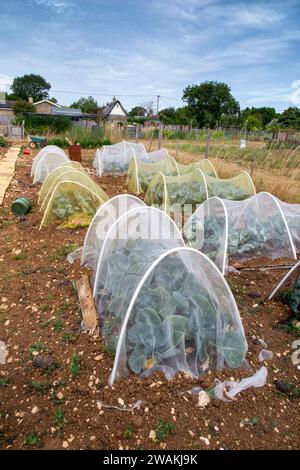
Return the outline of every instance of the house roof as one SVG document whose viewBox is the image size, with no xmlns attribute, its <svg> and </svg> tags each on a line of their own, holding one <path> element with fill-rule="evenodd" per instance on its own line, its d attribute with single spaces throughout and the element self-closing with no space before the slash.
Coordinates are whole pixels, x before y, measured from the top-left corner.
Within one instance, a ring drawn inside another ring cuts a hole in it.
<svg viewBox="0 0 300 470">
<path fill-rule="evenodd" d="M 115 99 L 112 102 L 107 104 L 101 111 L 101 115 L 104 117 L 108 117 L 115 106 L 117 103 L 121 107 L 125 115 L 127 116 L 127 112 L 126 111 L 119 100 Z"/>
<path fill-rule="evenodd" d="M 0 101 L 0 109 L 12 109 L 15 102 L 16 101 Z"/>
<path fill-rule="evenodd" d="M 43 99 L 45 100 L 41 100 L 37 102 L 33 103 L 33 105 L 37 105 L 43 103 L 47 103 L 55 107 L 59 108 L 63 107 L 62 106 L 47 99 Z"/>
<path fill-rule="evenodd" d="M 53 115 L 57 115 L 70 116 L 70 115 L 74 116 L 82 116 L 82 112 L 81 109 L 75 108 L 69 108 L 60 106 L 60 108 L 59 109 L 54 107 L 52 107 L 52 113 Z"/>
</svg>

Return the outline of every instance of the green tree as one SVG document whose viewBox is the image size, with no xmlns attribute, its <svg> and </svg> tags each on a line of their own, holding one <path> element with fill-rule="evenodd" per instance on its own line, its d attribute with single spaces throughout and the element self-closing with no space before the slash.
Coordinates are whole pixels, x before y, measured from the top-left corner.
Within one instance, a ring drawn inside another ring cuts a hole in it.
<svg viewBox="0 0 300 470">
<path fill-rule="evenodd" d="M 246 129 L 246 130 L 257 131 L 262 129 L 262 122 L 261 118 L 255 115 L 250 114 L 248 117 L 245 117 L 245 121 L 243 123 L 243 127 L 247 128 Z"/>
<path fill-rule="evenodd" d="M 145 117 L 147 112 L 147 110 L 142 106 L 136 106 L 132 108 L 129 113 L 128 113 L 130 117 L 134 118 L 135 117 Z"/>
<path fill-rule="evenodd" d="M 296 107 L 290 107 L 283 111 L 283 112 L 278 121 L 279 125 L 285 128 L 300 130 L 300 108 Z"/>
<path fill-rule="evenodd" d="M 239 104 L 235 98 L 231 95 L 230 88 L 227 84 L 221 82 L 211 81 L 207 81 L 197 85 L 187 86 L 183 91 L 183 95 L 182 99 L 187 103 L 191 110 L 200 127 L 205 126 L 215 126 L 220 119 L 222 115 L 232 115 L 238 113 L 240 109 Z"/>
<path fill-rule="evenodd" d="M 55 97 L 51 97 L 49 100 L 54 103 L 58 103 L 58 101 Z"/>
<path fill-rule="evenodd" d="M 275 108 L 269 107 L 258 107 L 260 108 L 253 107 L 251 108 L 247 107 L 241 112 L 241 116 L 242 122 L 246 122 L 244 121 L 251 115 L 255 116 L 256 117 L 260 120 L 263 127 L 266 127 L 271 121 L 277 117 L 277 114 Z"/>
<path fill-rule="evenodd" d="M 190 125 L 191 121 L 191 120 L 193 117 L 193 110 L 188 106 L 183 106 L 185 107 L 180 107 L 176 109 L 176 121 L 175 119 L 176 124 L 181 125 Z"/>
<path fill-rule="evenodd" d="M 39 75 L 31 74 L 27 75 L 25 74 L 24 76 L 15 78 L 11 87 L 13 94 L 17 95 L 20 98 L 27 101 L 29 97 L 32 97 L 35 102 L 48 98 L 49 96 L 48 92 L 51 88 L 51 84 L 46 81 L 43 77 Z"/>
<path fill-rule="evenodd" d="M 176 122 L 176 112 L 174 107 L 171 107 L 160 110 L 158 115 L 159 119 L 165 124 L 175 124 Z"/>
<path fill-rule="evenodd" d="M 27 101 L 23 100 L 19 100 L 14 103 L 13 108 L 14 114 L 17 116 L 23 115 L 26 113 L 34 113 L 36 110 L 34 106 L 30 103 Z"/>
<path fill-rule="evenodd" d="M 97 101 L 91 96 L 90 96 L 86 98 L 85 97 L 81 97 L 78 101 L 74 102 L 71 106 L 71 108 L 76 108 L 81 109 L 82 113 L 93 114 L 97 114 L 99 107 Z"/>
</svg>

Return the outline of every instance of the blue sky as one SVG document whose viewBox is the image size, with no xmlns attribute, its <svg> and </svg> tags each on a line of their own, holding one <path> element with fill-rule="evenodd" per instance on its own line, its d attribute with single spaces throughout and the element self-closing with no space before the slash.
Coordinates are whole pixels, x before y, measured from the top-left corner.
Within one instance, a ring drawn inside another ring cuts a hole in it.
<svg viewBox="0 0 300 470">
<path fill-rule="evenodd" d="M 160 0 L 6 0 L 1 2 L 0 57 L 0 90 L 7 89 L 13 78 L 27 73 L 39 73 L 53 85 L 50 94 L 56 96 L 60 103 L 68 105 L 82 95 L 93 94 L 100 104 L 106 103 L 115 94 L 128 110 L 133 106 L 154 100 L 157 94 L 161 95 L 161 107 L 182 105 L 181 99 L 183 87 L 209 80 L 224 81 L 230 85 L 232 92 L 242 106 L 273 106 L 280 111 L 291 105 L 295 105 L 295 94 L 300 96 L 300 32 L 300 0 L 276 1 Z"/>
</svg>

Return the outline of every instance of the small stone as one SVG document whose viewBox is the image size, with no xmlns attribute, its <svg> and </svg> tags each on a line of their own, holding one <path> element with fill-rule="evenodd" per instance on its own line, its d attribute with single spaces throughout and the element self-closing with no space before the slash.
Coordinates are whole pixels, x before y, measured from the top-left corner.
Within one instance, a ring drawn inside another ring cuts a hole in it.
<svg viewBox="0 0 300 470">
<path fill-rule="evenodd" d="M 39 354 L 39 352 L 37 351 L 33 351 L 32 354 L 34 356 L 38 356 Z"/>
<path fill-rule="evenodd" d="M 188 430 L 189 434 L 193 437 L 195 436 L 194 432 L 190 430 Z"/>
<path fill-rule="evenodd" d="M 4 324 L 5 326 L 9 326 L 10 322 L 10 320 L 7 320 Z"/>
<path fill-rule="evenodd" d="M 62 400 L 64 397 L 63 393 L 62 392 L 58 392 L 57 395 L 56 394 L 58 400 Z"/>
<path fill-rule="evenodd" d="M 141 416 L 133 416 L 132 419 L 132 426 L 133 424 L 134 428 L 139 429 L 141 428 L 143 424 L 143 420 Z"/>
<path fill-rule="evenodd" d="M 96 440 L 96 436 L 91 436 L 90 439 L 90 441 L 95 441 Z"/>
<path fill-rule="evenodd" d="M 122 398 L 118 398 L 118 400 L 117 400 L 119 405 L 123 407 L 124 405 L 124 400 Z"/>
<path fill-rule="evenodd" d="M 40 411 L 38 407 L 36 405 L 32 408 L 31 412 L 32 414 L 36 414 Z"/>
<path fill-rule="evenodd" d="M 203 408 L 209 404 L 210 400 L 210 398 L 207 393 L 203 390 L 198 393 L 198 399 L 197 406 Z"/>
<path fill-rule="evenodd" d="M 32 363 L 34 367 L 38 367 L 43 369 L 47 369 L 51 367 L 54 363 L 55 362 L 53 357 L 49 356 L 35 356 L 33 359 Z"/>
<path fill-rule="evenodd" d="M 68 441 L 63 441 L 62 446 L 64 448 L 68 448 L 69 444 Z"/>
<path fill-rule="evenodd" d="M 200 440 L 203 441 L 208 447 L 210 444 L 210 443 L 208 439 L 202 436 L 200 436 Z"/>
<path fill-rule="evenodd" d="M 149 438 L 153 440 L 157 439 L 156 438 L 156 434 L 154 430 L 151 430 L 149 434 Z"/>
<path fill-rule="evenodd" d="M 95 361 L 99 361 L 104 357 L 102 355 L 98 355 L 95 357 Z"/>
<path fill-rule="evenodd" d="M 276 380 L 275 383 L 276 389 L 283 393 L 288 393 L 289 389 L 288 384 L 281 380 Z"/>
<path fill-rule="evenodd" d="M 74 436 L 75 435 L 71 434 L 68 439 L 67 439 L 70 444 L 74 439 Z"/>
</svg>

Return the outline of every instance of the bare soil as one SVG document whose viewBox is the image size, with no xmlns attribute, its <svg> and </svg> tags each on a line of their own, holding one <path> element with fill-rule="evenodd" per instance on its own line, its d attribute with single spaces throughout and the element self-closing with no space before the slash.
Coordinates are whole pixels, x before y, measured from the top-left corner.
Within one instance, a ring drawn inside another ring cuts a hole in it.
<svg viewBox="0 0 300 470">
<path fill-rule="evenodd" d="M 179 373 L 170 383 L 161 375 L 157 374 L 145 379 L 132 375 L 109 388 L 107 384 L 113 361 L 100 337 L 93 338 L 81 331 L 81 314 L 76 291 L 72 283 L 83 274 L 77 263 L 69 265 L 65 257 L 71 245 L 82 245 L 86 230 L 58 230 L 52 227 L 39 230 L 41 215 L 37 202 L 38 187 L 31 186 L 30 169 L 33 154 L 19 158 L 15 177 L 8 190 L 1 209 L 0 228 L 0 340 L 5 342 L 8 350 L 7 363 L 0 366 L 0 449 L 253 449 L 298 449 L 300 424 L 299 395 L 280 392 L 276 387 L 277 380 L 299 387 L 299 371 L 291 362 L 293 335 L 281 329 L 281 322 L 289 316 L 289 309 L 281 302 L 267 301 L 267 297 L 286 271 L 281 269 L 262 271 L 258 269 L 229 275 L 227 279 L 237 301 L 249 345 L 248 362 L 254 372 L 260 368 L 258 357 L 261 347 L 251 336 L 263 339 L 275 356 L 268 364 L 268 377 L 266 386 L 241 392 L 231 404 L 212 399 L 204 409 L 197 407 L 197 398 L 190 393 L 192 386 L 202 386 L 206 391 L 212 387 L 216 378 L 221 380 L 240 379 L 251 374 L 250 370 L 213 372 L 196 380 Z M 33 209 L 25 218 L 16 219 L 10 211 L 11 202 L 19 195 L 27 196 L 33 202 Z M 105 177 L 100 180 L 95 177 L 110 196 L 127 191 L 126 177 Z M 142 400 L 141 408 L 127 412 L 97 407 L 97 399 L 107 404 L 119 406 L 120 398 L 127 405 L 132 405 L 138 400 Z M 165 425 L 172 423 L 174 427 L 166 427 L 162 442 L 155 442 L 149 436 L 151 430 L 156 430 L 161 419 Z M 83 164 L 90 168 L 94 151 L 84 151 Z M 259 264 L 272 263 L 268 260 L 260 260 Z"/>
</svg>

